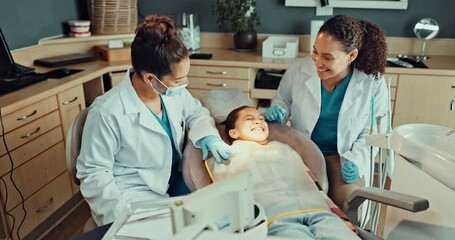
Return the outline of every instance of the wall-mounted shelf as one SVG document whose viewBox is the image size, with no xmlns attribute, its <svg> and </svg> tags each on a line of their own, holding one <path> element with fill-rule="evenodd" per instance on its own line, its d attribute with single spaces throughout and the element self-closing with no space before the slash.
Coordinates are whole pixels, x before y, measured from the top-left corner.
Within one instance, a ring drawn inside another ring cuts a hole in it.
<svg viewBox="0 0 455 240">
<path fill-rule="evenodd" d="M 335 8 L 355 8 L 378 9 L 399 9 L 403 10 L 408 8 L 408 0 L 329 0 L 329 6 Z M 285 6 L 294 7 L 321 7 L 320 0 L 285 0 Z"/>
</svg>

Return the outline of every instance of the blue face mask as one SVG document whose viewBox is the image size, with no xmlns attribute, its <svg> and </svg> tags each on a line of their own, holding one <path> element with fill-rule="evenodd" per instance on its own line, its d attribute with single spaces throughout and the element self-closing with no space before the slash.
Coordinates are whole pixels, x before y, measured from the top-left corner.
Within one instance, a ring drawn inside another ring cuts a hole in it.
<svg viewBox="0 0 455 240">
<path fill-rule="evenodd" d="M 168 96 L 168 97 L 177 95 L 180 93 L 187 87 L 188 83 L 188 78 L 186 82 L 186 83 L 177 87 L 169 87 L 167 86 L 160 80 L 155 76 L 156 80 L 165 87 L 166 87 L 166 92 L 164 93 L 159 92 L 153 85 L 150 81 L 149 85 L 151 86 L 155 93 L 156 93 L 163 96 Z"/>
</svg>

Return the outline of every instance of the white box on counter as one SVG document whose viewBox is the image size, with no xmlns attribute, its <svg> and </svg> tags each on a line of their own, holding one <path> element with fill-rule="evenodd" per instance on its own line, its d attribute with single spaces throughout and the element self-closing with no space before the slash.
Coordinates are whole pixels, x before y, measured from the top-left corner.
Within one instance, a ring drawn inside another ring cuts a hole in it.
<svg viewBox="0 0 455 240">
<path fill-rule="evenodd" d="M 262 46 L 262 57 L 285 58 L 294 58 L 298 56 L 299 41 L 298 37 L 276 36 L 270 36 L 265 40 L 263 41 Z"/>
</svg>

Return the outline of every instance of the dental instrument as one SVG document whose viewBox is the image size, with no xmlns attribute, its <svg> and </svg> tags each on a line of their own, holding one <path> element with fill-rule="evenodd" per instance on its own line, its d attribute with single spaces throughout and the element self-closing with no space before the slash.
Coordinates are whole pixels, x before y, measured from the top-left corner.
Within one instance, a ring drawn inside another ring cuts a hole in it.
<svg viewBox="0 0 455 240">
<path fill-rule="evenodd" d="M 360 227 L 363 229 L 365 228 L 370 216 L 371 205 L 370 207 L 370 205 L 371 201 L 366 201 L 365 206 L 366 210 L 362 210 L 363 219 L 360 223 Z M 370 179 L 369 184 L 373 186 L 374 176 L 374 163 L 373 150 L 373 146 L 370 146 Z M 369 136 L 372 136 L 374 133 L 374 94 L 371 98 L 371 118 Z"/>
<path fill-rule="evenodd" d="M 387 176 L 390 176 L 393 170 L 394 162 L 394 152 L 390 147 L 390 143 L 392 128 L 392 123 L 391 115 L 392 117 L 391 102 L 391 78 L 389 78 L 387 82 L 388 94 L 388 98 L 389 102 L 386 113 L 379 116 L 375 117 L 377 128 L 377 134 L 373 135 L 366 136 L 366 144 L 372 147 L 379 147 L 378 160 L 378 189 L 384 189 Z M 370 229 L 373 233 L 377 232 L 378 223 L 380 212 L 381 204 L 375 204 L 371 221 Z M 382 118 L 386 117 L 386 124 L 387 124 L 385 133 L 380 133 L 383 131 L 382 122 Z M 385 157 L 382 151 L 385 149 Z M 375 163 L 371 160 L 373 165 Z"/>
</svg>

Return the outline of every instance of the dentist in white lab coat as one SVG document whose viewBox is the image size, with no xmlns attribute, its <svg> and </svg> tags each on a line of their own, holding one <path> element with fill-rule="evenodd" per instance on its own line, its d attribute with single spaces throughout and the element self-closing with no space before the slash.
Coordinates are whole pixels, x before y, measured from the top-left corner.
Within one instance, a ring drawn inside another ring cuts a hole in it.
<svg viewBox="0 0 455 240">
<path fill-rule="evenodd" d="M 295 128 L 313 140 L 321 150 L 326 160 L 329 184 L 329 196 L 342 210 L 344 201 L 352 191 L 361 186 L 370 184 L 370 148 L 365 143 L 365 136 L 370 133 L 371 121 L 372 117 L 383 116 L 387 113 L 389 101 L 386 85 L 382 75 L 385 71 L 387 48 L 383 32 L 379 27 L 365 20 L 360 20 L 348 16 L 340 15 L 328 20 L 320 29 L 312 50 L 312 58 L 299 59 L 290 65 L 280 83 L 276 96 L 272 102 L 272 106 L 263 114 L 267 120 L 286 122 L 290 119 L 291 126 Z M 374 97 L 374 115 L 372 116 L 372 101 Z M 387 122 L 383 117 L 383 124 Z M 385 131 L 386 125 L 382 125 Z"/>
<path fill-rule="evenodd" d="M 194 99 L 186 89 L 190 64 L 188 49 L 176 35 L 173 21 L 169 17 L 158 15 L 150 15 L 136 30 L 136 36 L 132 44 L 132 61 L 133 69 L 127 72 L 124 80 L 117 86 L 95 100 L 89 111 L 83 132 L 81 151 L 77 161 L 77 176 L 81 181 L 80 190 L 90 207 L 96 224 L 101 225 L 113 222 L 126 208 L 128 203 L 136 201 L 149 201 L 167 197 L 187 194 L 189 190 L 183 180 L 181 169 L 182 154 L 185 131 L 189 129 L 189 140 L 206 153 L 210 150 L 214 157 L 227 159 L 232 148 L 221 140 L 207 109 L 203 108 L 198 100 Z"/>
</svg>

